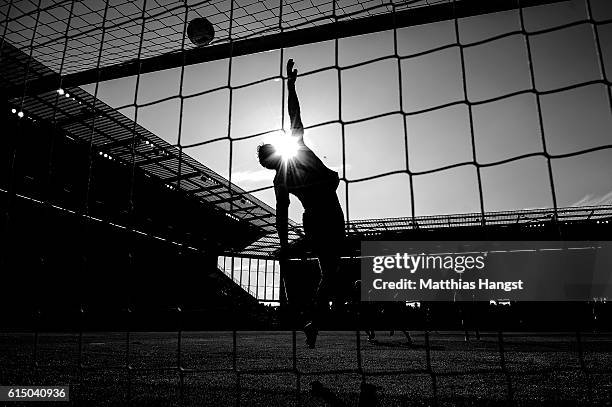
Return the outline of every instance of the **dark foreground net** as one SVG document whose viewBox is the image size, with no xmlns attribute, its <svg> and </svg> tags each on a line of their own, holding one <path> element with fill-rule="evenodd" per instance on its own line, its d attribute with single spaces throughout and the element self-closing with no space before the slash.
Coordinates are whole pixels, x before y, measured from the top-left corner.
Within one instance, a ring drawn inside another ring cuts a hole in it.
<svg viewBox="0 0 612 407">
<path fill-rule="evenodd" d="M 0 341 L 3 350 L 2 371 L 5 383 L 36 384 L 71 384 L 71 402 L 75 405 L 383 405 L 536 405 L 607 405 L 612 379 L 610 349 L 612 338 L 609 334 L 543 333 L 535 334 L 482 332 L 478 341 L 465 342 L 463 332 L 412 332 L 413 345 L 408 346 L 396 335 L 389 337 L 387 332 L 379 332 L 377 344 L 365 342 L 356 333 L 328 331 L 321 334 L 317 349 L 305 349 L 301 344 L 301 334 L 287 331 L 235 332 L 127 332 L 110 333 L 83 332 L 68 333 L 1 334 Z"/>
</svg>

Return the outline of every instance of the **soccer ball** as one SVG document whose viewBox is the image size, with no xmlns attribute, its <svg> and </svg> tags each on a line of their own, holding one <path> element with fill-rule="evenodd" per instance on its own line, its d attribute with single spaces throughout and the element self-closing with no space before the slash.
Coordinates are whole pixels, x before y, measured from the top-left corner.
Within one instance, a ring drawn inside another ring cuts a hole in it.
<svg viewBox="0 0 612 407">
<path fill-rule="evenodd" d="M 211 22 L 205 18 L 199 17 L 191 20 L 187 27 L 187 35 L 189 39 L 194 45 L 199 46 L 206 46 L 213 40 L 215 32 L 214 28 Z"/>
</svg>

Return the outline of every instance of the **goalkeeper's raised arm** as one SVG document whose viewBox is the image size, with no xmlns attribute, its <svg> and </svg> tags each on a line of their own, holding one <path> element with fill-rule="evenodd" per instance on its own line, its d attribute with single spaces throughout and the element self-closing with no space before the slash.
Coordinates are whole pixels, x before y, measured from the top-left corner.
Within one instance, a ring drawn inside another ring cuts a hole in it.
<svg viewBox="0 0 612 407">
<path fill-rule="evenodd" d="M 287 71 L 288 105 L 288 109 L 291 125 L 291 132 L 293 136 L 297 137 L 299 142 L 303 141 L 304 130 L 301 118 L 300 106 L 295 87 L 297 76 L 297 70 L 293 69 L 294 65 L 293 59 L 289 59 L 287 63 Z"/>
</svg>

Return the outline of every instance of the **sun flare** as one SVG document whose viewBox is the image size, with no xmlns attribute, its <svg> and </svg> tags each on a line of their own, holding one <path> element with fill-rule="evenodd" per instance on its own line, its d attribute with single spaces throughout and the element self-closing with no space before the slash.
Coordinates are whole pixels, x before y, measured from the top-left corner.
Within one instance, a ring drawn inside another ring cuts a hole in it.
<svg viewBox="0 0 612 407">
<path fill-rule="evenodd" d="M 279 132 L 278 134 L 274 135 L 270 142 L 276 149 L 276 153 L 280 155 L 284 162 L 296 156 L 298 149 L 298 143 L 296 138 L 285 132 Z"/>
</svg>

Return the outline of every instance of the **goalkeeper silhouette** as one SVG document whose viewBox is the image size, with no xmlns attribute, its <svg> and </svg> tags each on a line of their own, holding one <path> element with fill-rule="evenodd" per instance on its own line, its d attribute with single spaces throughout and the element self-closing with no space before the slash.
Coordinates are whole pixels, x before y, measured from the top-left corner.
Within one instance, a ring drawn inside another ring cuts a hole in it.
<svg viewBox="0 0 612 407">
<path fill-rule="evenodd" d="M 304 207 L 303 224 L 306 241 L 318 260 L 320 269 L 320 278 L 317 289 L 305 315 L 304 330 L 308 347 L 314 348 L 316 341 L 321 314 L 328 309 L 329 300 L 337 300 L 339 274 L 340 250 L 345 238 L 344 217 L 336 192 L 339 182 L 338 174 L 326 166 L 304 142 L 304 131 L 301 119 L 299 103 L 295 88 L 297 73 L 293 68 L 294 63 L 291 58 L 287 63 L 288 110 L 291 123 L 291 135 L 282 137 L 278 144 L 265 144 L 258 147 L 258 157 L 262 166 L 268 169 L 275 170 L 274 187 L 276 198 L 276 225 L 281 247 L 281 265 L 286 258 L 288 239 L 288 210 L 290 194 L 298 198 Z"/>
</svg>

